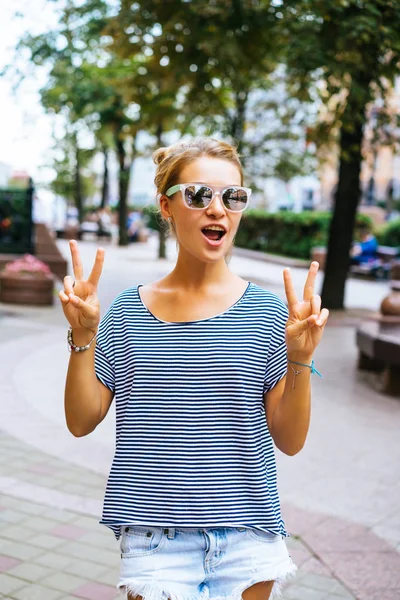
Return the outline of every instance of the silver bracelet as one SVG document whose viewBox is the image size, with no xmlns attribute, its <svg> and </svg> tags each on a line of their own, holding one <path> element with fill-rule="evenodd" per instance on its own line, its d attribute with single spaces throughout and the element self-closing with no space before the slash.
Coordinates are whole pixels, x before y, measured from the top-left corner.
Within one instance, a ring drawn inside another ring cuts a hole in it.
<svg viewBox="0 0 400 600">
<path fill-rule="evenodd" d="M 289 366 L 292 370 L 294 374 L 292 385 L 292 391 L 295 387 L 295 384 L 296 376 L 302 373 L 303 371 L 303 369 L 299 370 L 295 369 L 289 362 Z"/>
<path fill-rule="evenodd" d="M 96 337 L 97 335 L 97 331 L 87 345 L 83 346 L 78 346 L 74 344 L 72 337 L 72 327 L 70 326 L 68 330 L 67 337 L 68 346 L 69 352 L 75 351 L 76 352 L 82 352 L 89 349 L 92 343 Z"/>
</svg>

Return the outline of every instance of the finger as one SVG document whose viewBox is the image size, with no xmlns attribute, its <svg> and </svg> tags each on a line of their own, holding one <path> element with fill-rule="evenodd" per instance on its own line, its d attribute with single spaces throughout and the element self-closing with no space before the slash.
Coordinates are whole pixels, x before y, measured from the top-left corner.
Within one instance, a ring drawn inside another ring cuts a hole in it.
<svg viewBox="0 0 400 600">
<path fill-rule="evenodd" d="M 311 299 L 311 310 L 312 314 L 317 315 L 319 315 L 321 311 L 321 297 L 318 295 L 313 295 Z"/>
<path fill-rule="evenodd" d="M 310 266 L 304 288 L 303 299 L 306 301 L 310 301 L 314 294 L 314 288 L 316 277 L 319 267 L 319 262 L 313 261 Z"/>
<path fill-rule="evenodd" d="M 73 294 L 73 280 L 71 276 L 66 276 L 63 281 L 64 285 L 64 290 L 68 297 L 72 292 Z"/>
<path fill-rule="evenodd" d="M 324 308 L 319 315 L 317 320 L 316 323 L 319 326 L 325 326 L 328 318 L 329 316 L 329 310 Z"/>
<path fill-rule="evenodd" d="M 105 252 L 103 248 L 98 248 L 97 251 L 94 265 L 89 277 L 88 280 L 91 284 L 97 287 L 102 271 L 104 262 L 104 258 Z"/>
<path fill-rule="evenodd" d="M 317 319 L 317 315 L 311 315 L 303 320 L 289 325 L 287 329 L 290 336 L 296 337 L 300 335 L 302 332 L 315 325 Z"/>
<path fill-rule="evenodd" d="M 295 305 L 298 302 L 293 283 L 290 269 L 286 267 L 283 271 L 284 282 L 285 292 L 287 298 L 289 309 Z"/>
<path fill-rule="evenodd" d="M 69 302 L 69 298 L 67 294 L 62 290 L 58 293 L 60 299 L 63 304 L 67 304 Z"/>
<path fill-rule="evenodd" d="M 69 243 L 72 260 L 73 269 L 74 275 L 76 280 L 80 280 L 83 279 L 83 269 L 77 243 L 75 240 L 71 240 Z"/>
<path fill-rule="evenodd" d="M 95 309 L 92 305 L 78 297 L 73 294 L 69 294 L 69 299 L 72 305 L 80 310 L 85 317 L 89 319 L 94 317 L 96 312 L 96 307 Z"/>
</svg>

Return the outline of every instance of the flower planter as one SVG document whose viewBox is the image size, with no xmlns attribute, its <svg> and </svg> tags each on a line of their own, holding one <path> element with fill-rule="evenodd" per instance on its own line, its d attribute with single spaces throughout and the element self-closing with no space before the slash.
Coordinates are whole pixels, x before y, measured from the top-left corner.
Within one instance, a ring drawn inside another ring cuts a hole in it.
<svg viewBox="0 0 400 600">
<path fill-rule="evenodd" d="M 26 274 L 19 274 L 15 273 L 11 274 L 5 274 L 4 272 L 0 274 L 0 302 L 20 304 L 41 305 L 52 305 L 54 297 L 53 291 L 54 289 L 54 282 L 53 277 L 45 276 L 44 277 Z"/>
</svg>

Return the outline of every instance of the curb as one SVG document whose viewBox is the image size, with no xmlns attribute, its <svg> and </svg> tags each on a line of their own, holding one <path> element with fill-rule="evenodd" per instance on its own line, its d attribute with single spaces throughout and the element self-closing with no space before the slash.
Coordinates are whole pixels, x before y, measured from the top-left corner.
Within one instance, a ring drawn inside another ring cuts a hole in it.
<svg viewBox="0 0 400 600">
<path fill-rule="evenodd" d="M 233 250 L 233 255 L 250 259 L 277 264 L 285 266 L 293 267 L 298 268 L 308 268 L 311 261 L 303 259 L 299 259 L 288 257 L 242 248 L 235 247 Z"/>
</svg>

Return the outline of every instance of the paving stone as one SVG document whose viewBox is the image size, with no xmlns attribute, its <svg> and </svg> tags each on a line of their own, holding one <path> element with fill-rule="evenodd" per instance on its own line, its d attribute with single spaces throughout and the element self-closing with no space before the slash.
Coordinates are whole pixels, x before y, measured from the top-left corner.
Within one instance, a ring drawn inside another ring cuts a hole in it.
<svg viewBox="0 0 400 600">
<path fill-rule="evenodd" d="M 79 558 L 83 560 L 103 565 L 109 567 L 119 563 L 120 557 L 117 552 L 112 552 L 77 542 L 70 542 L 63 545 L 62 550 L 63 553 L 74 558 Z"/>
<path fill-rule="evenodd" d="M 63 571 L 72 561 L 71 557 L 69 556 L 54 552 L 51 552 L 42 554 L 34 559 L 35 563 L 51 568 L 57 571 Z"/>
<path fill-rule="evenodd" d="M 76 519 L 76 513 L 74 513 L 64 510 L 59 510 L 51 508 L 47 508 L 49 509 L 46 512 L 46 517 L 54 521 L 64 523 L 70 522 Z"/>
<path fill-rule="evenodd" d="M 59 600 L 62 596 L 62 592 L 44 587 L 40 585 L 36 584 L 31 584 L 24 587 L 16 592 L 14 592 L 12 597 L 18 600 Z"/>
<path fill-rule="evenodd" d="M 113 550 L 113 548 L 117 548 L 115 537 L 110 535 L 106 533 L 96 532 L 89 532 L 82 537 L 80 541 L 84 543 L 88 544 L 92 546 L 105 548 L 109 550 Z"/>
<path fill-rule="evenodd" d="M 0 573 L 8 571 L 21 563 L 20 562 L 18 559 L 6 556 L 0 555 Z"/>
<path fill-rule="evenodd" d="M 51 535 L 65 539 L 73 540 L 82 538 L 83 541 L 85 541 L 84 537 L 87 536 L 88 532 L 87 530 L 79 527 L 73 524 L 69 523 L 70 524 L 59 524 L 48 532 L 51 534 Z"/>
<path fill-rule="evenodd" d="M 16 511 L 19 511 L 23 513 L 32 514 L 42 514 L 46 511 L 46 507 L 44 505 L 38 504 L 31 502 L 30 503 L 20 499 L 9 496 L 4 496 L 2 499 L 2 503 L 4 506 L 11 507 Z M 24 518 L 24 515 L 21 515 L 21 518 Z"/>
<path fill-rule="evenodd" d="M 323 597 L 327 594 L 325 594 L 319 590 L 312 589 L 298 584 L 293 584 L 285 590 L 284 595 L 284 600 L 323 600 Z"/>
<path fill-rule="evenodd" d="M 22 544 L 14 541 L 6 541 L 2 543 L 2 551 L 5 555 L 22 560 L 29 560 L 33 559 L 43 553 L 43 550 L 37 547 L 32 546 L 26 543 Z"/>
<path fill-rule="evenodd" d="M 37 475 L 26 470 L 21 470 L 19 471 L 18 472 L 18 480 L 25 481 L 23 482 L 36 483 L 37 481 Z"/>
<path fill-rule="evenodd" d="M 1 537 L 5 538 L 9 540 L 18 540 L 23 539 L 27 541 L 31 539 L 35 534 L 33 531 L 29 531 L 25 526 L 19 524 L 11 525 L 1 528 Z"/>
<path fill-rule="evenodd" d="M 88 561 L 84 561 L 77 559 L 75 559 L 70 561 L 67 565 L 62 568 L 63 572 L 71 573 L 84 578 L 95 581 L 98 581 L 100 576 L 108 573 L 109 569 L 106 569 L 104 565 L 96 564 Z"/>
<path fill-rule="evenodd" d="M 308 574 L 301 578 L 301 585 L 327 593 L 338 593 L 346 589 L 338 581 L 329 577 L 323 577 L 319 575 L 313 574 Z"/>
<path fill-rule="evenodd" d="M 70 481 L 62 483 L 58 486 L 58 489 L 68 493 L 80 496 L 78 495 L 83 495 L 87 492 L 87 488 L 82 482 L 82 484 Z"/>
<path fill-rule="evenodd" d="M 46 550 L 56 548 L 62 545 L 63 541 L 58 537 L 50 535 L 44 533 L 34 536 L 30 542 L 31 544 L 37 546 Z"/>
<path fill-rule="evenodd" d="M 342 592 L 344 593 L 336 594 L 329 594 L 326 596 L 324 596 L 323 600 L 355 600 L 355 596 L 346 591 Z M 382 596 L 380 600 L 385 600 Z"/>
<path fill-rule="evenodd" d="M 119 568 L 117 569 L 110 569 L 108 570 L 104 573 L 98 576 L 96 579 L 97 582 L 105 584 L 112 586 L 116 586 L 119 580 Z"/>
<path fill-rule="evenodd" d="M 17 590 L 26 585 L 26 582 L 20 579 L 15 578 L 5 573 L 0 573 L 0 587 L 1 593 L 8 595 L 15 592 Z"/>
<path fill-rule="evenodd" d="M 100 525 L 98 519 L 86 516 L 79 516 L 72 522 L 76 525 L 82 527 L 86 529 L 94 530 L 98 530 L 100 528 L 105 527 Z"/>
<path fill-rule="evenodd" d="M 48 476 L 50 475 L 54 477 L 57 473 L 58 471 L 56 467 L 51 465 L 51 464 L 44 462 L 39 462 L 41 463 L 36 463 L 32 465 L 28 468 L 29 471 L 35 473 L 39 475 L 44 475 Z"/>
<path fill-rule="evenodd" d="M 35 535 L 39 532 L 41 533 L 46 532 L 46 533 L 57 526 L 58 522 L 53 520 L 49 517 L 47 519 L 47 512 L 42 515 L 36 515 L 33 519 L 30 515 L 30 517 L 24 519 L 23 525 L 37 533 Z"/>
<path fill-rule="evenodd" d="M 115 588 L 95 583 L 87 583 L 80 588 L 75 590 L 74 593 L 75 596 L 89 600 L 114 600 L 115 596 Z"/>
<path fill-rule="evenodd" d="M 0 512 L 0 522 L 11 524 L 15 523 L 19 523 L 21 520 L 21 514 L 18 512 L 14 510 L 10 509 L 7 509 Z"/>
<path fill-rule="evenodd" d="M 25 562 L 15 567 L 8 571 L 8 574 L 18 578 L 23 579 L 30 582 L 36 582 L 46 576 L 50 575 L 51 571 L 50 568 L 39 565 L 29 562 Z"/>
<path fill-rule="evenodd" d="M 40 583 L 44 586 L 64 592 L 70 593 L 77 588 L 83 585 L 87 582 L 87 579 L 82 578 L 69 573 L 54 573 L 50 575 L 43 578 Z"/>
</svg>

